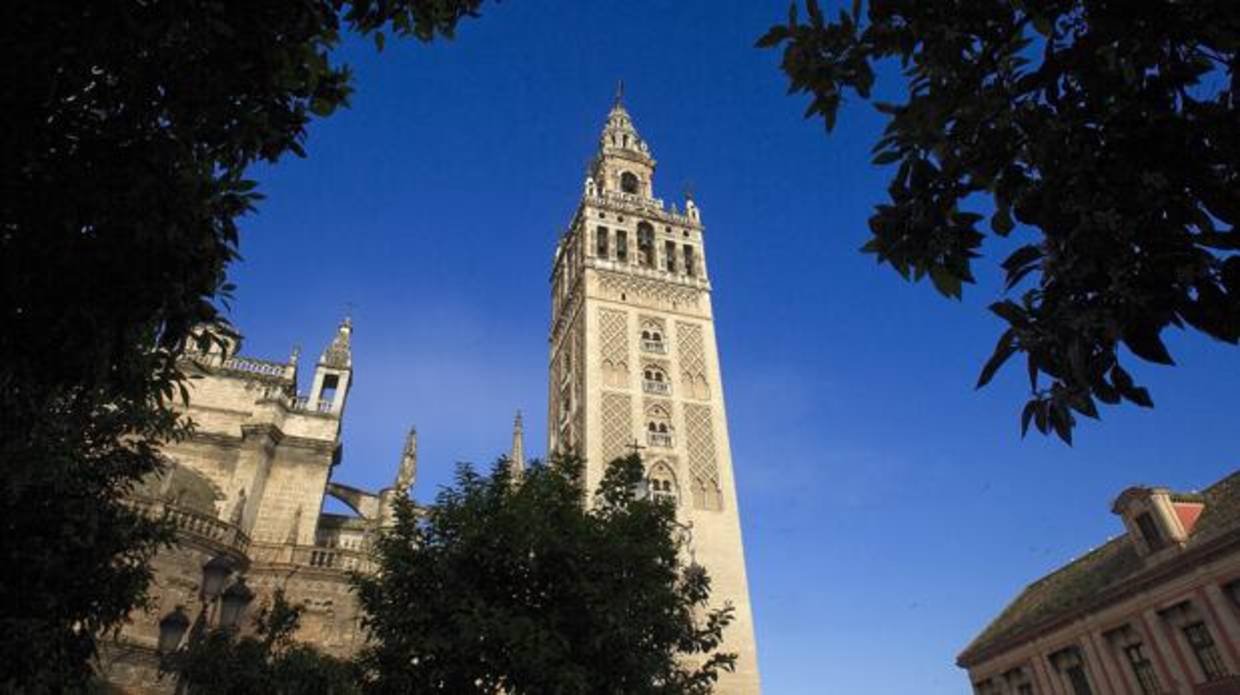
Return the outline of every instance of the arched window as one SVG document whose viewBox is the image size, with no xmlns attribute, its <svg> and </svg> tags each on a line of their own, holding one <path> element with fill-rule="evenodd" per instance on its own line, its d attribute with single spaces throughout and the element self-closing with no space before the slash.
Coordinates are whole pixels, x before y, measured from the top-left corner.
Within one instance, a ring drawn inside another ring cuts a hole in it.
<svg viewBox="0 0 1240 695">
<path fill-rule="evenodd" d="M 673 507 L 678 505 L 678 488 L 672 468 L 665 461 L 659 461 L 650 468 L 647 481 L 650 497 L 655 500 L 669 502 Z"/>
<path fill-rule="evenodd" d="M 642 323 L 641 340 L 641 348 L 643 351 L 664 354 L 666 351 L 662 326 L 659 323 L 649 320 Z"/>
<path fill-rule="evenodd" d="M 649 446 L 656 447 L 671 448 L 673 445 L 671 419 L 669 410 L 664 404 L 656 403 L 646 409 L 647 442 Z"/>
<path fill-rule="evenodd" d="M 637 225 L 637 240 L 639 260 L 641 265 L 648 268 L 655 268 L 655 261 L 654 230 L 650 223 L 642 222 Z"/>
<path fill-rule="evenodd" d="M 643 390 L 648 393 L 663 395 L 670 395 L 671 391 L 671 384 L 664 369 L 660 366 L 655 364 L 648 364 L 643 367 L 642 373 L 643 377 Z"/>
<path fill-rule="evenodd" d="M 639 192 L 640 183 L 638 177 L 634 174 L 630 172 L 623 172 L 621 175 L 621 188 L 622 192 L 632 194 L 638 194 Z"/>
</svg>

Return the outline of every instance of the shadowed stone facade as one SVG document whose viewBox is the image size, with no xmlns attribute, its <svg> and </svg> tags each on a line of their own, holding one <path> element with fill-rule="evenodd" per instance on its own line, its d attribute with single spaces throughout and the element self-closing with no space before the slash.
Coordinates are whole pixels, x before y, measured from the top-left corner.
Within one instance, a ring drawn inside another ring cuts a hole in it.
<svg viewBox="0 0 1240 695">
<path fill-rule="evenodd" d="M 214 557 L 227 557 L 255 594 L 250 616 L 281 586 L 292 603 L 306 606 L 297 638 L 336 655 L 351 655 L 363 642 L 359 611 L 347 577 L 350 571 L 370 568 L 367 546 L 373 533 L 387 521 L 391 498 L 407 492 L 416 475 L 416 434 L 410 432 L 393 486 L 374 494 L 330 480 L 341 459 L 341 421 L 352 384 L 351 323 L 346 320 L 315 366 L 309 394 L 297 394 L 298 356 L 295 350 L 287 361 L 275 362 L 222 353 L 190 354 L 184 365 L 194 375 L 187 414 L 198 426 L 190 439 L 164 447 L 170 466 L 166 475 L 146 482 L 134 500 L 154 515 L 166 515 L 177 526 L 179 545 L 155 556 L 151 610 L 135 613 L 116 639 L 104 641 L 99 671 L 111 682 L 131 692 L 165 692 L 173 687 L 169 678 L 155 678 L 159 620 L 180 605 L 188 615 L 198 618 L 203 608 L 199 595 L 203 564 Z M 351 516 L 321 512 L 326 495 L 337 498 L 357 513 Z"/>
</svg>

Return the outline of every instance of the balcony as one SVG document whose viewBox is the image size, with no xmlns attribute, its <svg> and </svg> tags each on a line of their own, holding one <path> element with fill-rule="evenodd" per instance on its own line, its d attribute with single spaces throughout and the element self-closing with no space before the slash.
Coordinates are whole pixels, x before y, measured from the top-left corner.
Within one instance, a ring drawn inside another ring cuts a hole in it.
<svg viewBox="0 0 1240 695">
<path fill-rule="evenodd" d="M 643 391 L 647 393 L 658 395 L 671 395 L 671 387 L 670 383 L 663 381 L 643 380 Z"/>
<path fill-rule="evenodd" d="M 131 506 L 151 518 L 161 518 L 175 529 L 177 535 L 209 544 L 242 555 L 246 554 L 251 542 L 249 537 L 240 528 L 219 518 L 167 502 L 148 498 L 133 498 L 128 502 Z"/>
<path fill-rule="evenodd" d="M 647 437 L 648 445 L 654 447 L 673 448 L 673 442 L 672 435 L 668 433 L 654 432 L 647 432 Z"/>
<path fill-rule="evenodd" d="M 666 354 L 665 342 L 660 341 L 641 339 L 641 349 L 646 352 L 662 354 Z"/>
</svg>

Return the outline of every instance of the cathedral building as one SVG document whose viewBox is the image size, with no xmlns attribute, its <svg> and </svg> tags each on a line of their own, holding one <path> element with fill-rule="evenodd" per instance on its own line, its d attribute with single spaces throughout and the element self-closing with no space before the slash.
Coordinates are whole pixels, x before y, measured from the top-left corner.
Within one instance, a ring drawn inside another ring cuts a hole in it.
<svg viewBox="0 0 1240 695">
<path fill-rule="evenodd" d="M 549 451 L 575 451 L 587 457 L 587 489 L 594 490 L 608 461 L 638 451 L 647 467 L 646 493 L 675 503 L 678 519 L 690 538 L 687 551 L 712 574 L 712 602 L 735 606 L 735 622 L 725 630 L 724 650 L 738 653 L 737 671 L 723 674 L 716 691 L 725 695 L 759 693 L 757 661 L 719 363 L 713 326 L 701 217 L 692 199 L 669 209 L 653 195 L 654 159 L 619 100 L 611 110 L 572 225 L 556 247 L 552 280 Z M 392 500 L 409 493 L 417 470 L 417 435 L 410 431 L 390 487 L 369 492 L 334 480 L 343 460 L 341 426 L 353 381 L 352 324 L 346 319 L 313 367 L 308 393 L 298 393 L 300 359 L 296 350 L 285 360 L 266 360 L 240 355 L 235 348 L 187 354 L 182 367 L 193 376 L 186 413 L 197 425 L 189 438 L 166 445 L 167 472 L 134 492 L 132 503 L 175 524 L 179 544 L 155 556 L 150 609 L 135 612 L 120 633 L 100 646 L 99 674 L 124 692 L 171 692 L 172 678 L 156 678 L 160 640 L 175 625 L 188 634 L 223 620 L 225 599 L 244 599 L 258 607 L 281 588 L 291 603 L 305 606 L 298 638 L 339 657 L 354 654 L 366 640 L 349 573 L 371 570 L 370 542 L 391 520 Z M 518 474 L 525 461 L 523 428 L 519 413 L 514 425 L 511 458 Z M 328 497 L 341 501 L 352 514 L 324 512 Z"/>
<path fill-rule="evenodd" d="M 585 455 L 587 489 L 593 491 L 610 461 L 637 451 L 647 466 L 649 494 L 674 501 L 680 521 L 690 530 L 692 555 L 712 576 L 712 600 L 732 602 L 737 620 L 726 630 L 724 649 L 739 654 L 736 673 L 723 675 L 719 693 L 758 693 L 759 676 L 719 360 L 715 336 L 701 212 L 691 197 L 685 201 L 683 212 L 654 196 L 655 160 L 618 96 L 602 131 L 598 151 L 589 168 L 581 200 L 555 251 L 551 278 L 550 379 L 548 425 L 549 451 L 573 450 Z"/>
</svg>

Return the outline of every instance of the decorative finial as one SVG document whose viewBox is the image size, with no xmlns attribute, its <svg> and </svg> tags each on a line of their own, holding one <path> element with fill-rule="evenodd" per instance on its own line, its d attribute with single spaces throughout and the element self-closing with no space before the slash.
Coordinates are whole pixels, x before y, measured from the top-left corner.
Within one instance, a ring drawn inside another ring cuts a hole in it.
<svg viewBox="0 0 1240 695">
<path fill-rule="evenodd" d="M 687 180 L 684 185 L 684 197 L 690 201 L 694 200 L 694 196 L 695 192 L 693 183 L 691 180 Z"/>
<path fill-rule="evenodd" d="M 615 96 L 615 105 L 619 106 L 623 103 L 624 89 L 624 84 L 623 79 L 619 79 L 617 85 Z"/>
<path fill-rule="evenodd" d="M 289 360 L 290 364 L 297 364 L 300 356 L 301 350 L 300 345 L 295 344 L 290 355 L 290 359 Z"/>
<path fill-rule="evenodd" d="M 515 416 L 513 430 L 513 439 L 512 448 L 509 459 L 509 465 L 514 481 L 520 478 L 523 473 L 525 460 L 523 438 L 523 423 L 521 411 L 518 409 Z"/>
<path fill-rule="evenodd" d="M 350 327 L 352 326 L 352 318 L 355 306 L 353 302 L 346 302 L 345 309 L 345 314 L 342 325 Z"/>
<path fill-rule="evenodd" d="M 405 495 L 416 480 L 417 456 L 417 440 L 416 427 L 411 426 L 402 453 L 400 464 L 395 482 L 395 488 Z"/>
</svg>

